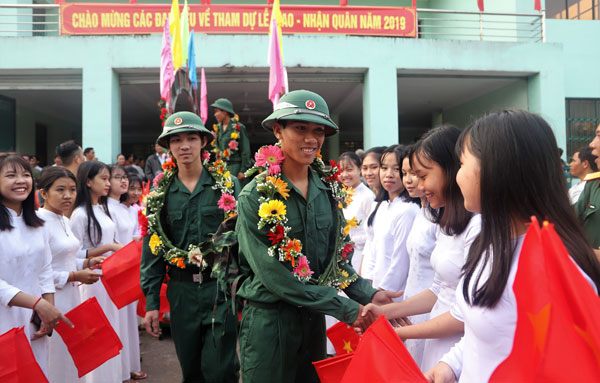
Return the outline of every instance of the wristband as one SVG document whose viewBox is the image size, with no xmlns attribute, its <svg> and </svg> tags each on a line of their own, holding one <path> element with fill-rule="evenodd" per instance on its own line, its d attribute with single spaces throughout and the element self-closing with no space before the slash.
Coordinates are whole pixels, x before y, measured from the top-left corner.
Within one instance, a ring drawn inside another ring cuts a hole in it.
<svg viewBox="0 0 600 383">
<path fill-rule="evenodd" d="M 39 301 L 43 298 L 41 297 L 40 296 L 34 304 L 32 308 L 32 310 L 34 310 Z"/>
</svg>

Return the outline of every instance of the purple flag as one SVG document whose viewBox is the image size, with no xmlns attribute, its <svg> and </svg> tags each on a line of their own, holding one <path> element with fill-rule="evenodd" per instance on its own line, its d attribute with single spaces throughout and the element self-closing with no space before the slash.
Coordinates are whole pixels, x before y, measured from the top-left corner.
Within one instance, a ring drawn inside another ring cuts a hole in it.
<svg viewBox="0 0 600 383">
<path fill-rule="evenodd" d="M 172 58 L 170 42 L 169 21 L 168 17 L 165 21 L 165 25 L 162 42 L 161 55 L 160 80 L 160 93 L 162 98 L 167 99 L 170 92 L 170 88 L 174 81 L 174 68 Z"/>
</svg>

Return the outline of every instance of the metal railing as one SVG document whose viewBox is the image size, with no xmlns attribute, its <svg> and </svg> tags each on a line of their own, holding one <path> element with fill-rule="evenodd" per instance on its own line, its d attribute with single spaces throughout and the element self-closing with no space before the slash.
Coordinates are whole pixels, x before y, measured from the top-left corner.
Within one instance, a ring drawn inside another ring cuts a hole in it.
<svg viewBox="0 0 600 383">
<path fill-rule="evenodd" d="M 545 13 L 519 14 L 513 13 L 461 11 L 417 8 L 418 37 L 430 39 L 447 39 L 497 41 L 516 41 L 545 42 Z M 0 4 L 0 36 L 37 36 L 58 35 L 60 30 L 60 4 Z"/>
<path fill-rule="evenodd" d="M 56 4 L 0 4 L 0 36 L 35 36 L 58 35 L 60 28 L 60 5 Z"/>
<path fill-rule="evenodd" d="M 545 12 L 527 14 L 517 13 L 487 12 L 463 11 L 431 9 L 419 9 L 417 10 L 418 38 L 443 39 L 477 40 L 486 41 L 514 41 L 545 42 Z"/>
</svg>

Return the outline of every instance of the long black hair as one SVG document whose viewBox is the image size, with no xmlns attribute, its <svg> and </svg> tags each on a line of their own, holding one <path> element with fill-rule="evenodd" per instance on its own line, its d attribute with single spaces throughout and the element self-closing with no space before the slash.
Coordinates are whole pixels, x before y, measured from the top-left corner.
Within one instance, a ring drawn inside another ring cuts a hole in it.
<svg viewBox="0 0 600 383">
<path fill-rule="evenodd" d="M 91 243 L 96 246 L 102 241 L 102 229 L 95 215 L 92 206 L 90 192 L 86 181 L 91 180 L 95 177 L 104 169 L 108 170 L 108 166 L 102 162 L 91 160 L 93 161 L 85 161 L 80 165 L 77 176 L 77 194 L 74 208 L 81 206 L 83 206 L 87 214 L 87 233 Z M 107 205 L 107 196 L 101 196 L 98 202 L 102 207 L 107 215 L 111 218 Z M 93 224 L 93 231 L 92 229 L 92 222 Z"/>
<path fill-rule="evenodd" d="M 556 230 L 572 258 L 594 282 L 600 292 L 600 266 L 570 203 L 566 182 L 562 169 L 557 144 L 551 128 L 543 118 L 530 112 L 518 110 L 507 110 L 485 116 L 477 120 L 462 133 L 455 148 L 459 154 L 467 150 L 480 160 L 480 192 L 482 225 L 480 233 L 471 245 L 466 263 L 463 268 L 464 276 L 463 295 L 466 301 L 476 306 L 494 307 L 500 299 L 507 282 L 516 246 L 514 238 L 516 231 L 515 220 L 526 222 L 534 215 L 541 222 L 546 219 L 553 223 Z M 484 266 L 491 262 L 491 272 L 488 279 L 478 289 L 481 273 L 474 278 L 476 270 L 481 260 Z M 472 303 L 468 293 L 470 282 L 473 278 Z"/>
<path fill-rule="evenodd" d="M 400 168 L 402 163 L 402 159 L 406 156 L 408 149 L 402 145 L 392 145 L 385 149 L 380 157 L 380 167 L 382 162 L 387 155 L 395 155 L 395 156 Z M 375 208 L 368 218 L 367 223 L 368 226 L 372 226 L 373 221 L 376 214 L 382 202 L 389 200 L 389 194 L 387 190 L 382 186 L 379 191 L 375 199 L 377 203 Z M 405 202 L 412 202 L 418 204 L 420 207 L 420 198 L 411 198 L 406 189 L 404 188 L 402 192 L 398 198 Z M 401 171 L 400 173 L 400 182 L 402 182 Z"/>
<path fill-rule="evenodd" d="M 456 175 L 460 167 L 460 163 L 459 158 L 455 150 L 456 143 L 461 132 L 455 125 L 446 124 L 430 130 L 414 145 L 414 154 L 410 159 L 410 164 L 413 169 L 415 160 L 421 165 L 425 167 L 421 159 L 428 159 L 438 164 L 442 169 L 445 176 L 445 186 L 443 191 L 445 202 L 443 207 L 436 209 L 428 207 L 429 214 L 434 223 L 438 224 L 443 232 L 448 235 L 459 235 L 465 230 L 470 221 L 472 214 L 465 209 L 463 196 L 456 181 Z"/>
<path fill-rule="evenodd" d="M 28 196 L 22 203 L 22 214 L 25 224 L 30 227 L 38 227 L 43 226 L 44 222 L 41 218 L 38 217 L 35 211 L 35 182 L 32 177 L 32 188 Z M 0 171 L 6 167 L 10 167 L 15 170 L 21 169 L 26 173 L 32 176 L 32 171 L 28 161 L 19 155 L 9 155 L 5 156 L 0 156 Z M 0 231 L 9 231 L 13 229 L 11 215 L 7 208 L 2 201 L 3 198 L 0 194 Z"/>
</svg>

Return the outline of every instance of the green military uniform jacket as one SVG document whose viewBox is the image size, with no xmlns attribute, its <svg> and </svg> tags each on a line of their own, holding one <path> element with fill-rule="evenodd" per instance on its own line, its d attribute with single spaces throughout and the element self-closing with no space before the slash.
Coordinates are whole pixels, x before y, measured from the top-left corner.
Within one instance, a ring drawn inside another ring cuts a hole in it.
<svg viewBox="0 0 600 383">
<path fill-rule="evenodd" d="M 222 129 L 222 124 L 218 122 L 218 130 L 214 145 L 221 151 L 228 149 L 231 153 L 229 158 L 227 161 L 227 167 L 233 177 L 237 178 L 238 173 L 243 173 L 252 167 L 253 163 L 251 159 L 251 155 L 250 142 L 246 131 L 246 127 L 240 122 L 238 122 L 240 128 L 239 132 L 236 128 L 236 125 L 230 120 L 226 130 Z M 237 139 L 238 146 L 237 150 L 232 151 L 229 147 L 229 144 L 232 140 L 231 133 L 236 132 L 240 135 Z"/>
<path fill-rule="evenodd" d="M 236 228 L 239 242 L 240 270 L 246 277 L 238 294 L 249 301 L 270 304 L 282 301 L 294 306 L 301 306 L 320 313 L 329 315 L 349 324 L 355 320 L 359 311 L 359 303 L 368 304 L 377 290 L 371 287 L 370 283 L 360 277 L 343 291 L 353 300 L 340 296 L 335 288 L 302 283 L 291 273 L 291 267 L 268 255 L 267 250 L 270 245 L 267 235 L 267 228 L 258 229 L 259 194 L 256 189 L 255 178 L 242 191 L 238 200 L 238 219 Z M 290 195 L 285 201 L 288 221 L 287 226 L 291 227 L 290 237 L 299 239 L 303 245 L 302 252 L 308 259 L 314 278 L 318 278 L 325 269 L 333 256 L 336 238 L 337 216 L 329 196 L 328 188 L 313 171 L 309 170 L 308 200 L 304 198 L 299 190 L 282 174 L 281 178 L 289 185 Z M 349 263 L 342 267 L 351 275 L 356 273 Z"/>
<path fill-rule="evenodd" d="M 588 240 L 594 249 L 598 249 L 600 245 L 600 172 L 596 173 L 592 173 L 586 177 L 586 184 L 584 189 L 574 207 L 577 215 L 584 228 Z"/>
<path fill-rule="evenodd" d="M 161 217 L 165 233 L 175 246 L 181 249 L 187 250 L 189 245 L 206 241 L 211 233 L 215 233 L 224 218 L 223 210 L 218 208 L 217 203 L 220 197 L 220 191 L 212 189 L 215 181 L 205 167 L 192 193 L 187 189 L 179 179 L 175 176 L 167 192 L 166 203 L 167 214 L 162 213 Z M 160 288 L 166 272 L 166 267 L 175 267 L 164 261 L 162 254 L 156 255 L 152 254 L 149 247 L 149 235 L 144 240 L 141 264 L 141 286 L 146 299 L 146 311 L 158 310 L 160 302 Z M 234 189 L 239 191 L 239 185 L 234 178 Z M 188 269 L 198 268 L 186 263 Z"/>
</svg>

